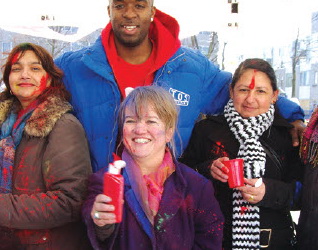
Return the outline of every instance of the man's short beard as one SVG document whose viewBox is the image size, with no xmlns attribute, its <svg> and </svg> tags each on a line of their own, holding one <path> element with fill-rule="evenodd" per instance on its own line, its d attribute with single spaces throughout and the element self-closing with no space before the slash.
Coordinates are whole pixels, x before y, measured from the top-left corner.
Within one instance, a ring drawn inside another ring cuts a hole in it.
<svg viewBox="0 0 318 250">
<path fill-rule="evenodd" d="M 145 38 L 146 40 L 147 35 L 146 35 L 143 37 L 139 37 L 139 39 L 131 41 L 131 40 L 124 39 L 119 35 L 121 34 L 117 35 L 116 35 L 115 31 L 114 34 L 116 38 L 119 43 L 126 47 L 133 48 L 139 46 L 144 40 Z"/>
</svg>

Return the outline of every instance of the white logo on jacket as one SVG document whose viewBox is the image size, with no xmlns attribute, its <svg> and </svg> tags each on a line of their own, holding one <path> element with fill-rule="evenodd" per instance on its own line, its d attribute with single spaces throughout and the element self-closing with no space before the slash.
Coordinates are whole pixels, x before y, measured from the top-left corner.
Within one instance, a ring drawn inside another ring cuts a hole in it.
<svg viewBox="0 0 318 250">
<path fill-rule="evenodd" d="M 182 106 L 188 106 L 190 101 L 190 95 L 180 91 L 170 88 L 169 91 L 173 97 L 177 105 Z"/>
</svg>

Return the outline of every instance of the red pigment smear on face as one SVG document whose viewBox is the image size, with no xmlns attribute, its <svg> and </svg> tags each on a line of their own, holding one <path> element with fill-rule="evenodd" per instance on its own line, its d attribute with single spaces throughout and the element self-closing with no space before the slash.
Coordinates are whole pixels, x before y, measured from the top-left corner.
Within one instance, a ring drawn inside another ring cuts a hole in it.
<svg viewBox="0 0 318 250">
<path fill-rule="evenodd" d="M 49 78 L 49 75 L 47 74 L 41 78 L 40 85 L 38 91 L 40 91 L 41 94 L 42 92 L 46 87 L 48 78 Z"/>
<path fill-rule="evenodd" d="M 255 75 L 257 71 L 257 70 L 254 69 L 254 73 L 252 78 L 251 81 L 250 85 L 249 86 L 250 89 L 254 89 L 255 87 Z"/>
<path fill-rule="evenodd" d="M 47 74 L 41 78 L 39 87 L 38 89 L 34 91 L 33 95 L 39 95 L 46 89 L 47 81 L 49 77 L 49 75 Z"/>
<path fill-rule="evenodd" d="M 21 53 L 19 52 L 20 53 L 16 53 L 13 57 L 11 63 L 11 65 L 15 64 L 18 60 L 19 57 Z"/>
</svg>

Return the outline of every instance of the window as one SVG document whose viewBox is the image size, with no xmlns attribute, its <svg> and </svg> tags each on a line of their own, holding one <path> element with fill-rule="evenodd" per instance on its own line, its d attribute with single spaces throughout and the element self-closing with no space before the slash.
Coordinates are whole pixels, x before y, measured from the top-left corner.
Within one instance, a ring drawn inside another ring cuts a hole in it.
<svg viewBox="0 0 318 250">
<path fill-rule="evenodd" d="M 291 73 L 287 73 L 286 76 L 286 87 L 292 87 L 292 74 Z"/>
<path fill-rule="evenodd" d="M 3 42 L 2 47 L 2 52 L 5 53 L 9 53 L 11 51 L 12 47 L 12 43 L 10 42 Z"/>
<path fill-rule="evenodd" d="M 231 13 L 238 13 L 238 3 L 232 3 L 231 6 Z"/>
<path fill-rule="evenodd" d="M 300 73 L 300 78 L 299 85 L 302 86 L 308 86 L 309 84 L 309 71 L 305 71 Z"/>
</svg>

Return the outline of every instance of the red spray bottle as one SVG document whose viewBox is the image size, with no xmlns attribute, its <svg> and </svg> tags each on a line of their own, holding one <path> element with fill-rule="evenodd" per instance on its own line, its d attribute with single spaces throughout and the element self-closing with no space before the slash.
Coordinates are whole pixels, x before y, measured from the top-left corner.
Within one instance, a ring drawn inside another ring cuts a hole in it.
<svg viewBox="0 0 318 250">
<path fill-rule="evenodd" d="M 114 162 L 109 164 L 108 170 L 109 171 L 104 174 L 104 194 L 110 197 L 111 197 L 112 201 L 111 200 L 110 204 L 114 205 L 115 209 L 114 212 L 116 216 L 116 223 L 117 223 L 121 222 L 122 218 L 123 203 L 124 181 L 123 177 L 120 173 L 122 168 L 124 168 L 126 165 L 125 161 L 121 160 L 117 155 L 113 154 L 114 160 Z"/>
</svg>

